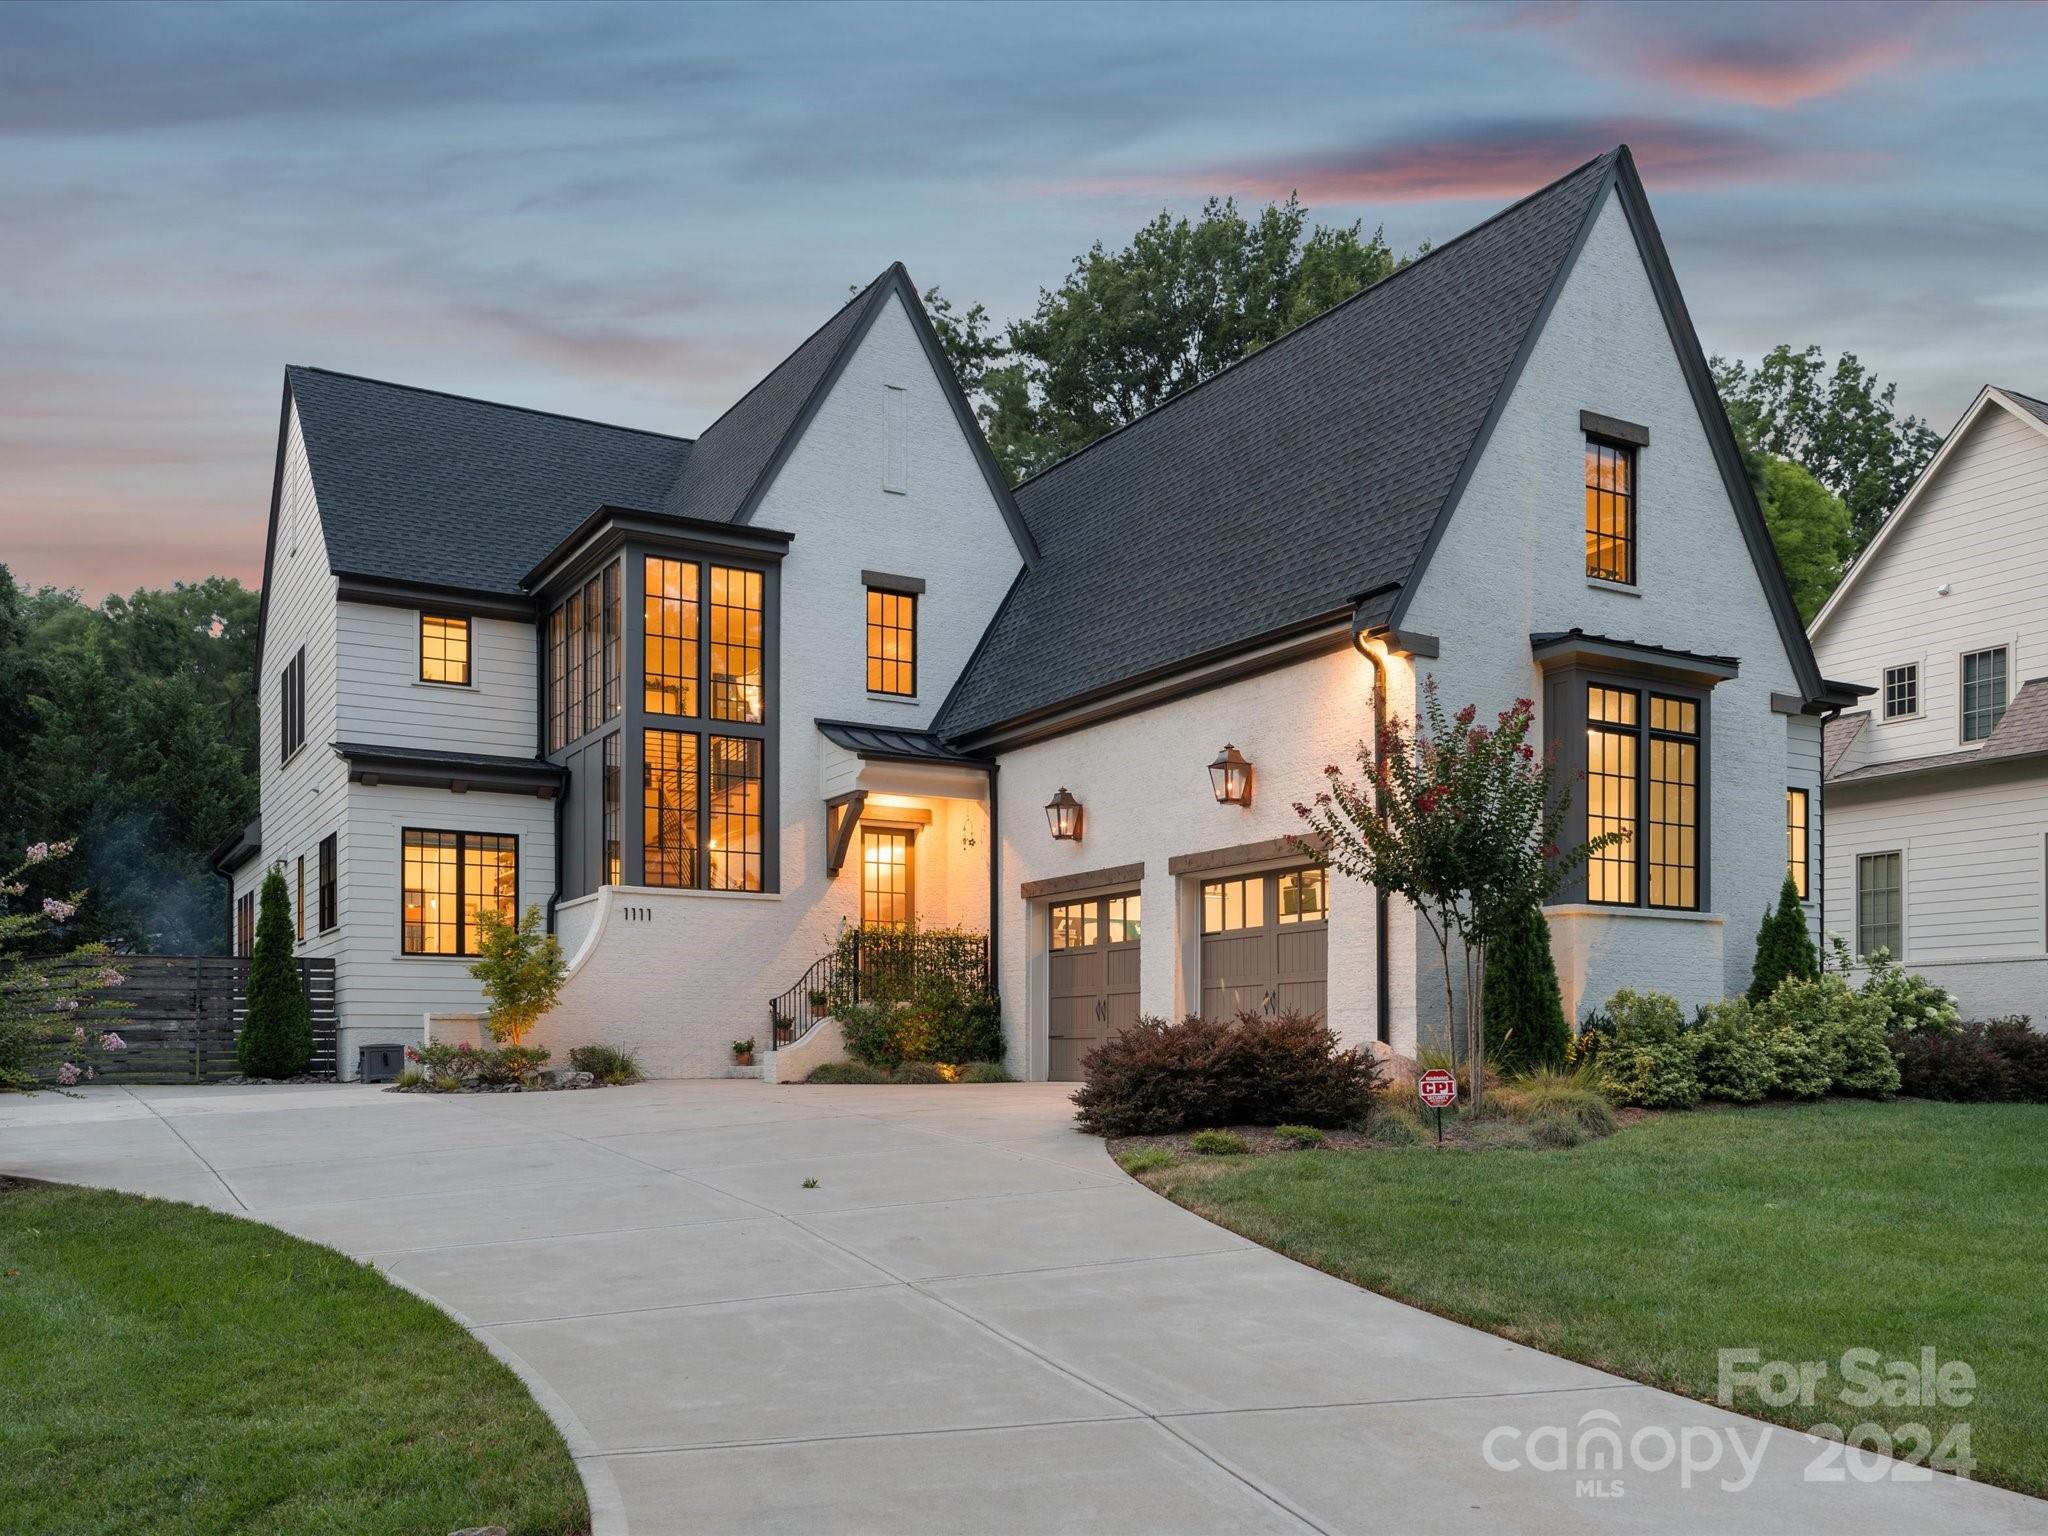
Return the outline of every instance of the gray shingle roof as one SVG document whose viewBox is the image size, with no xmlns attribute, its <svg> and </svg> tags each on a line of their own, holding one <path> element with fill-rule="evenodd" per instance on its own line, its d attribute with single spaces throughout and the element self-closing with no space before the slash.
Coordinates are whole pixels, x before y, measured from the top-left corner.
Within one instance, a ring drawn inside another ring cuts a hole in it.
<svg viewBox="0 0 2048 1536">
<path fill-rule="evenodd" d="M 503 594 L 520 594 L 520 577 L 601 503 L 657 509 L 684 466 L 689 440 L 295 365 L 286 374 L 303 432 L 331 567 L 337 573 Z"/>
<path fill-rule="evenodd" d="M 2042 421 L 2048 422 L 2048 403 L 2017 391 L 2001 388 L 2001 392 L 2014 402 Z"/>
<path fill-rule="evenodd" d="M 1823 776 L 1832 779 L 1838 766 L 1854 746 L 1871 719 L 1868 710 L 1842 715 L 1823 721 Z"/>
<path fill-rule="evenodd" d="M 2048 678 L 2026 681 L 2011 700 L 1996 729 L 1979 745 L 1958 751 L 1863 765 L 1836 773 L 1835 766 L 1841 759 L 1840 751 L 1826 758 L 1825 769 L 1830 784 L 1849 784 L 1965 766 L 2048 754 Z"/>
<path fill-rule="evenodd" d="M 1016 498 L 1042 555 L 1012 591 L 936 724 L 955 738 L 1349 607 L 1358 594 L 1407 580 L 1522 344 L 1612 168 L 1613 153 L 1586 165 L 1018 488 Z"/>
<path fill-rule="evenodd" d="M 716 521 L 731 521 L 742 516 L 751 499 L 850 339 L 859 332 L 868 310 L 878 302 L 896 268 L 889 269 L 872 281 L 697 438 L 687 461 L 661 506 L 666 512 Z"/>
</svg>

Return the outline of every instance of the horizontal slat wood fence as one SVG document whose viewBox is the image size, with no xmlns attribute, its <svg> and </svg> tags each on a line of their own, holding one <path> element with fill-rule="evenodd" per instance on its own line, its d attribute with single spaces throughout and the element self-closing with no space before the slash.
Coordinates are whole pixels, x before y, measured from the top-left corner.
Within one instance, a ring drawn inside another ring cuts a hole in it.
<svg viewBox="0 0 2048 1536">
<path fill-rule="evenodd" d="M 94 1052 L 93 1060 L 102 1081 L 153 1082 L 209 1082 L 239 1075 L 235 1041 L 245 1014 L 250 961 L 247 957 L 117 956 L 93 963 L 94 969 L 110 965 L 124 976 L 123 984 L 101 995 L 121 1007 L 83 1007 L 74 1017 L 89 1027 L 117 1032 L 128 1047 L 120 1052 Z M 331 958 L 300 958 L 295 962 L 310 1006 L 314 1042 L 310 1073 L 329 1076 L 336 1071 L 336 1020 L 334 962 Z"/>
</svg>

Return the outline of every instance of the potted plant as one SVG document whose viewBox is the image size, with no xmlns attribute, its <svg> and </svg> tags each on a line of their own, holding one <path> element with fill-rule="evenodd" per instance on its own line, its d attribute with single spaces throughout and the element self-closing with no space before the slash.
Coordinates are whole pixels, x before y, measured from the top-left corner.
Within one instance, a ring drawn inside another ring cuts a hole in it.
<svg viewBox="0 0 2048 1536">
<path fill-rule="evenodd" d="M 742 1067 L 754 1065 L 755 1041 L 751 1038 L 736 1040 L 731 1044 L 735 1064 Z"/>
<path fill-rule="evenodd" d="M 812 989 L 807 995 L 812 1018 L 821 1018 L 825 1016 L 828 1006 L 828 995 L 823 989 Z"/>
</svg>

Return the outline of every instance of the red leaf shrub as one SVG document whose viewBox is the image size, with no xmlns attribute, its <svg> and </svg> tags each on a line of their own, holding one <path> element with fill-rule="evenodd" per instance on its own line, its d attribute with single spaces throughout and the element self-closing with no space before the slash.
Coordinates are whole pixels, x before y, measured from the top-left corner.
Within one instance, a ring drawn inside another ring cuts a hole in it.
<svg viewBox="0 0 2048 1536">
<path fill-rule="evenodd" d="M 1379 1066 L 1371 1052 L 1344 1048 L 1324 1021 L 1313 1015 L 1245 1013 L 1229 1024 L 1192 1016 L 1177 1022 L 1146 1018 L 1091 1052 L 1084 1062 L 1086 1081 L 1074 1097 L 1082 1129 L 1106 1136 L 1167 1133 L 1205 1126 L 1288 1123 L 1340 1127 L 1363 1123 L 1379 1083 Z"/>
</svg>

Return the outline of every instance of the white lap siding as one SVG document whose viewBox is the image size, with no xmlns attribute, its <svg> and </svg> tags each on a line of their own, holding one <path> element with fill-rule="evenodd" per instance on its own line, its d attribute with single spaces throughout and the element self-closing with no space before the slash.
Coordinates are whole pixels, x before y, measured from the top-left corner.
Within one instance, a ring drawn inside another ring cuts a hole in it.
<svg viewBox="0 0 2048 1536">
<path fill-rule="evenodd" d="M 509 620 L 473 617 L 470 627 L 471 683 L 465 687 L 419 681 L 419 610 L 342 601 L 338 610 L 341 668 L 337 684 L 339 740 L 423 749 L 530 758 L 536 754 L 538 709 L 534 625 Z M 425 606 L 425 612 L 462 614 L 461 606 Z"/>
</svg>

